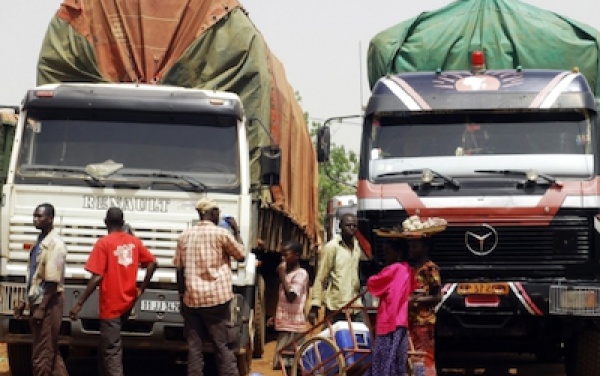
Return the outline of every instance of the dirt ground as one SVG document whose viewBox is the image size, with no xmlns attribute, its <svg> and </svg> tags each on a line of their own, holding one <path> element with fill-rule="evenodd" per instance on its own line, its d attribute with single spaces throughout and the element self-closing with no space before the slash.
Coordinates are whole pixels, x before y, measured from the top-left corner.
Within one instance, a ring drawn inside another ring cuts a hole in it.
<svg viewBox="0 0 600 376">
<path fill-rule="evenodd" d="M 263 357 L 259 359 L 253 359 L 251 371 L 259 374 L 263 376 L 275 376 L 282 375 L 281 371 L 272 370 L 272 359 L 274 352 L 276 342 L 273 340 L 266 343 L 265 350 Z M 5 343 L 0 343 L 0 376 L 10 376 L 10 373 Z"/>
<path fill-rule="evenodd" d="M 0 343 L 0 376 L 10 376 L 6 347 L 6 344 L 4 343 Z"/>
<path fill-rule="evenodd" d="M 275 349 L 276 341 L 272 340 L 266 344 L 264 353 L 261 359 L 253 359 L 251 369 L 251 373 L 253 372 L 258 373 L 263 376 L 276 376 L 283 375 L 282 371 L 272 370 L 272 361 Z M 1 372 L 0 376 L 4 376 Z"/>
</svg>

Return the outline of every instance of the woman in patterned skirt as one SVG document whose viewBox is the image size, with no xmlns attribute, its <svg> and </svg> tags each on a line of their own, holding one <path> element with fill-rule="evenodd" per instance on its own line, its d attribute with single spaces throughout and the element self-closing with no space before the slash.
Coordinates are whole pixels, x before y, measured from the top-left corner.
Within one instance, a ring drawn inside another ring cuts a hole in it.
<svg viewBox="0 0 600 376">
<path fill-rule="evenodd" d="M 428 259 L 428 255 L 430 246 L 430 238 L 423 237 L 409 240 L 409 258 L 417 283 L 417 289 L 411 299 L 409 310 L 409 327 L 410 335 L 416 351 L 422 351 L 427 353 L 424 360 L 426 376 L 436 376 L 436 372 L 434 347 L 434 330 L 436 319 L 436 306 L 441 300 L 441 279 L 438 266 L 432 261 Z"/>
</svg>

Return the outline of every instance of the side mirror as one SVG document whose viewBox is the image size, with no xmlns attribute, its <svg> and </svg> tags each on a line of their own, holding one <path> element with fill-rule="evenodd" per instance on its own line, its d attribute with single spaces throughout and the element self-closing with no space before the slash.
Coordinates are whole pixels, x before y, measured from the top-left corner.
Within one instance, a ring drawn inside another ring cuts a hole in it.
<svg viewBox="0 0 600 376">
<path fill-rule="evenodd" d="M 280 177 L 281 157 L 281 150 L 279 146 L 275 145 L 269 145 L 261 148 L 260 164 L 261 172 L 261 184 L 271 186 L 279 184 Z"/>
<path fill-rule="evenodd" d="M 316 147 L 317 151 L 317 159 L 319 163 L 328 162 L 330 157 L 330 129 L 327 125 L 322 127 L 317 130 L 317 143 Z"/>
</svg>

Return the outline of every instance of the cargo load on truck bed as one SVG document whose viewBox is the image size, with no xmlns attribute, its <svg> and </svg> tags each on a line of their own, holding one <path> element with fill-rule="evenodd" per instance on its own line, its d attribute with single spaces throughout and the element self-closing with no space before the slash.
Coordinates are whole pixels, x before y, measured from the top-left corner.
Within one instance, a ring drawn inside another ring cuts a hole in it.
<svg viewBox="0 0 600 376">
<path fill-rule="evenodd" d="M 390 73 L 421 71 L 443 71 L 466 70 L 470 69 L 470 53 L 475 50 L 483 50 L 487 58 L 487 69 L 512 69 L 520 66 L 524 69 L 549 69 L 570 70 L 576 67 L 584 74 L 597 97 L 600 92 L 598 77 L 600 72 L 599 51 L 600 34 L 592 27 L 546 10 L 538 8 L 517 0 L 465 0 L 451 3 L 445 7 L 421 14 L 382 31 L 372 38 L 368 53 L 368 73 L 371 88 L 382 77 Z"/>
<path fill-rule="evenodd" d="M 38 84 L 65 82 L 122 82 L 149 83 L 234 92 L 241 97 L 247 118 L 252 180 L 256 188 L 256 197 L 261 199 L 263 208 L 260 212 L 261 232 L 257 237 L 264 240 L 266 249 L 274 251 L 282 240 L 294 238 L 304 243 L 306 255 L 319 243 L 317 227 L 318 195 L 316 158 L 303 113 L 287 80 L 282 64 L 270 51 L 263 38 L 240 3 L 234 0 L 212 1 L 199 0 L 163 3 L 158 6 L 138 1 L 87 1 L 65 0 L 49 25 L 41 50 L 38 67 Z M 269 190 L 260 189 L 260 148 L 273 143 L 280 145 L 282 154 L 280 183 Z"/>
</svg>

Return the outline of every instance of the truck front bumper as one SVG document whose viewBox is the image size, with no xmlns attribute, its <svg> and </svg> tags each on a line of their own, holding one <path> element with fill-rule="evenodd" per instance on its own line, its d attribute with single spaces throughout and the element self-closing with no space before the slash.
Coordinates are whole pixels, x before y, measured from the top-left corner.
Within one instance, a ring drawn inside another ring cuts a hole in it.
<svg viewBox="0 0 600 376">
<path fill-rule="evenodd" d="M 530 335 L 533 327 L 532 323 L 557 323 L 568 320 L 598 320 L 600 316 L 600 283 L 595 281 L 572 281 L 568 283 L 555 281 L 529 282 L 501 281 L 460 281 L 446 284 L 443 289 L 443 298 L 437 309 L 438 322 L 436 335 L 441 336 L 452 336 L 461 335 L 476 336 L 517 337 Z"/>
</svg>

